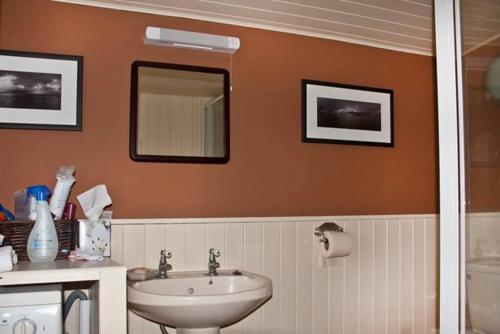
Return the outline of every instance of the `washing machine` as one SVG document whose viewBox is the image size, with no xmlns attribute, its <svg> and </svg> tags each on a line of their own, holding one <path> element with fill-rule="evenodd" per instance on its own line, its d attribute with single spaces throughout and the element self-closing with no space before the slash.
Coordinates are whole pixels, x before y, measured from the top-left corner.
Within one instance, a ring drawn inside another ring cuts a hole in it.
<svg viewBox="0 0 500 334">
<path fill-rule="evenodd" d="M 21 286 L 11 287 L 0 287 L 0 334 L 63 334 L 62 307 L 62 286 L 58 284 L 50 285 Z"/>
</svg>

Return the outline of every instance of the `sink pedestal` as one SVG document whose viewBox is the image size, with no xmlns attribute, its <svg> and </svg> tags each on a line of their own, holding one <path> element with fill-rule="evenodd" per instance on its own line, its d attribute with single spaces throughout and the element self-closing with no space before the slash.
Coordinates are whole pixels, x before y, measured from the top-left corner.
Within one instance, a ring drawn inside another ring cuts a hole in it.
<svg viewBox="0 0 500 334">
<path fill-rule="evenodd" d="M 216 327 L 212 328 L 176 328 L 176 333 L 179 334 L 218 334 L 220 333 L 220 329 L 219 327 Z"/>
</svg>

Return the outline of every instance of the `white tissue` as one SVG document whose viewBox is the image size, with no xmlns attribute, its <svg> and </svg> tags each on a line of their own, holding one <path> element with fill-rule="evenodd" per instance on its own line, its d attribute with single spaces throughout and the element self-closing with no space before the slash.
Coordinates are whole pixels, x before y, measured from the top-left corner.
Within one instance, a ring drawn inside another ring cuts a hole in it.
<svg viewBox="0 0 500 334">
<path fill-rule="evenodd" d="M 4 245 L 3 244 L 4 239 L 5 237 L 4 236 L 0 234 L 0 246 Z"/>
<path fill-rule="evenodd" d="M 13 260 L 13 254 L 12 256 L 13 251 L 11 246 L 7 246 L 3 247 L 0 247 L 0 272 L 12 271 L 13 267 L 13 263 L 12 258 Z"/>
<path fill-rule="evenodd" d="M 99 185 L 77 196 L 79 202 L 87 219 L 93 221 L 98 220 L 102 213 L 104 208 L 112 204 L 112 201 L 108 193 L 105 185 Z"/>
<path fill-rule="evenodd" d="M 82 259 L 92 261 L 102 261 L 103 259 L 103 257 L 99 255 L 91 254 L 90 254 L 87 252 L 77 248 L 75 252 L 76 258 L 77 259 Z"/>
</svg>

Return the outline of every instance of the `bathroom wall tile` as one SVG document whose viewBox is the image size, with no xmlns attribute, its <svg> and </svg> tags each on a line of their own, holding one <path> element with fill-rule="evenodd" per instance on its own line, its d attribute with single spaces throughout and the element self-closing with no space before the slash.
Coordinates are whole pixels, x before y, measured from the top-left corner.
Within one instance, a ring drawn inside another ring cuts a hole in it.
<svg viewBox="0 0 500 334">
<path fill-rule="evenodd" d="M 128 227 L 125 226 L 117 225 L 112 225 L 111 230 L 111 256 L 113 260 L 119 263 L 123 263 L 123 237 L 124 229 Z"/>
<path fill-rule="evenodd" d="M 425 333 L 425 270 L 426 266 L 425 249 L 425 227 L 426 221 L 423 219 L 416 219 L 413 226 L 414 236 L 414 250 L 413 254 L 414 270 L 413 313 L 414 311 L 413 320 L 413 333 L 417 334 L 420 333 Z"/>
<path fill-rule="evenodd" d="M 296 333 L 296 306 L 297 302 L 296 295 L 296 243 L 297 239 L 296 235 L 297 231 L 296 227 L 296 223 L 286 222 L 280 224 L 281 234 L 280 251 L 281 255 L 280 274 L 280 279 L 279 284 L 281 288 L 281 292 L 279 298 L 280 307 L 279 308 L 279 325 L 280 333 Z"/>
<path fill-rule="evenodd" d="M 373 296 L 374 300 L 373 319 L 373 334 L 387 333 L 388 324 L 387 321 L 389 315 L 388 312 L 388 259 L 389 255 L 388 250 L 388 224 L 386 220 L 375 220 L 373 232 L 374 234 L 374 245 L 373 266 L 374 272 L 373 281 Z"/>
<path fill-rule="evenodd" d="M 320 250 L 322 246 L 320 243 L 313 243 L 314 251 L 314 260 L 312 272 L 313 278 L 313 302 L 312 317 L 313 319 L 312 334 L 323 334 L 328 333 L 328 326 L 330 314 L 328 309 L 329 289 L 329 267 L 317 265 L 322 261 Z"/>
<path fill-rule="evenodd" d="M 492 254 L 496 256 L 500 256 L 500 217 L 496 216 L 491 218 L 490 232 L 489 236 L 490 236 L 492 242 L 491 243 Z"/>
<path fill-rule="evenodd" d="M 144 322 L 145 320 L 141 317 L 130 311 L 128 311 L 128 334 L 143 334 L 144 332 Z"/>
<path fill-rule="evenodd" d="M 312 323 L 312 267 L 317 264 L 313 259 L 313 243 L 318 242 L 315 237 L 313 241 L 313 230 L 314 226 L 313 222 L 301 222 L 296 224 L 297 231 L 296 262 L 296 279 L 297 293 L 296 297 L 297 301 L 296 316 L 296 333 L 311 333 Z"/>
<path fill-rule="evenodd" d="M 244 270 L 245 270 L 257 273 L 262 273 L 262 224 L 258 223 L 244 224 Z M 262 330 L 262 310 L 259 309 L 243 320 L 243 328 L 245 334 L 260 334 Z"/>
<path fill-rule="evenodd" d="M 223 334 L 385 334 L 395 333 L 408 334 L 432 333 L 436 327 L 437 249 L 437 221 L 433 216 L 417 217 L 364 217 L 331 219 L 343 226 L 353 239 L 353 251 L 349 257 L 323 260 L 320 255 L 321 245 L 313 234 L 314 228 L 322 223 L 322 219 L 291 221 L 265 220 L 261 222 L 238 220 L 233 222 L 190 224 L 153 224 L 112 225 L 112 258 L 128 267 L 140 266 L 157 267 L 159 249 L 165 248 L 173 252 L 171 262 L 175 270 L 207 269 L 208 247 L 219 248 L 223 255 L 218 259 L 223 267 L 243 269 L 266 275 L 273 280 L 273 296 L 264 306 L 243 321 L 222 330 Z M 129 318 L 129 333 L 138 334 L 160 333 L 158 325 L 131 314 Z"/>
<path fill-rule="evenodd" d="M 401 307 L 400 303 L 401 287 L 401 241 L 400 220 L 389 220 L 388 223 L 388 314 L 388 334 L 400 334 L 400 315 Z"/>
<path fill-rule="evenodd" d="M 280 223 L 268 224 L 263 224 L 263 232 L 262 241 L 263 245 L 262 256 L 262 273 L 273 281 L 273 296 L 262 308 L 263 315 L 262 318 L 263 328 L 265 329 L 265 333 L 279 333 L 279 304 L 281 289 L 279 284 L 280 278 Z"/>
<path fill-rule="evenodd" d="M 414 243 L 413 236 L 413 220 L 404 220 L 400 222 L 401 247 L 400 264 L 400 275 L 401 273 L 400 284 L 401 288 L 400 293 L 400 333 L 405 334 L 409 334 L 413 333 L 413 308 L 414 306 L 413 301 L 414 297 L 413 293 L 414 287 L 414 278 L 413 247 Z"/>
<path fill-rule="evenodd" d="M 147 320 L 143 320 L 143 334 L 161 334 L 161 332 L 160 328 L 158 324 Z"/>
<path fill-rule="evenodd" d="M 244 266 L 244 223 L 227 223 L 225 232 L 226 234 L 225 246 L 226 252 L 226 267 L 229 269 L 239 269 L 241 270 Z M 243 324 L 241 321 L 231 326 L 226 329 L 225 334 L 244 334 Z"/>
<path fill-rule="evenodd" d="M 467 234 L 468 240 L 468 259 L 484 256 L 500 256 L 500 215 L 496 213 L 484 213 L 480 214 L 469 214 L 466 219 Z"/>
<path fill-rule="evenodd" d="M 359 314 L 360 288 L 359 290 L 360 282 L 360 270 L 359 266 L 360 260 L 360 225 L 358 221 L 345 223 L 345 231 L 350 234 L 353 242 L 352 245 L 352 253 L 345 258 L 345 280 L 344 287 L 345 291 L 344 308 L 344 329 L 345 333 L 358 333 L 359 327 Z M 363 319 L 364 322 L 367 319 Z"/>
<path fill-rule="evenodd" d="M 145 225 L 145 252 L 144 265 L 149 268 L 157 268 L 159 263 L 160 253 L 163 248 L 164 250 L 165 238 L 165 227 L 162 225 Z"/>
<path fill-rule="evenodd" d="M 368 334 L 372 333 L 373 325 L 374 295 L 374 265 L 374 230 L 373 221 L 367 220 L 360 222 L 359 239 L 359 291 L 358 306 L 359 312 L 358 316 L 359 332 Z"/>
<path fill-rule="evenodd" d="M 189 224 L 186 228 L 186 268 L 189 270 L 206 270 L 208 261 L 208 249 L 206 241 L 207 235 L 207 224 Z"/>
<path fill-rule="evenodd" d="M 244 224 L 244 239 L 243 243 L 244 251 L 244 270 L 261 273 L 262 271 L 262 224 L 258 223 L 253 223 L 249 224 Z"/>
<path fill-rule="evenodd" d="M 145 252 L 145 226 L 139 225 L 133 225 L 127 227 L 123 232 L 123 241 L 124 245 L 123 252 L 123 260 L 122 264 L 128 268 L 131 268 L 144 266 L 145 258 L 144 260 Z M 133 245 L 132 247 L 127 245 Z"/>
<path fill-rule="evenodd" d="M 221 332 L 223 334 L 244 334 L 243 326 L 242 322 L 239 322 L 235 324 L 222 329 Z"/>
<path fill-rule="evenodd" d="M 182 271 L 187 269 L 187 260 L 186 256 L 187 240 L 186 242 L 187 234 L 187 225 L 181 224 L 172 224 L 170 225 L 165 225 L 165 238 L 164 236 L 165 243 L 164 248 L 172 253 L 172 257 L 170 261 L 174 271 Z"/>
<path fill-rule="evenodd" d="M 434 333 L 434 329 L 438 328 L 437 315 L 438 310 L 436 304 L 437 300 L 438 278 L 438 254 L 437 247 L 438 225 L 436 219 L 426 219 L 425 227 L 426 245 L 425 254 L 426 252 L 426 267 L 425 265 L 426 273 L 426 294 L 425 292 L 426 300 L 426 316 L 425 320 L 426 326 L 426 334 L 430 334 Z"/>
<path fill-rule="evenodd" d="M 226 267 L 229 269 L 242 269 L 244 265 L 244 223 L 227 223 L 226 226 L 226 238 L 225 242 L 226 256 Z"/>
</svg>

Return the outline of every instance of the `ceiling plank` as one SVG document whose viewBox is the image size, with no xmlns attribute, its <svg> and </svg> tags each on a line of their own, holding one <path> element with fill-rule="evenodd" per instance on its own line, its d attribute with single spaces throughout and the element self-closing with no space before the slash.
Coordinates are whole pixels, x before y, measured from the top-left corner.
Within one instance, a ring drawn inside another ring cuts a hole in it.
<svg viewBox="0 0 500 334">
<path fill-rule="evenodd" d="M 427 18 L 433 18 L 433 8 L 412 2 L 405 2 L 397 0 L 346 0 L 346 1 L 360 4 L 377 8 L 383 8 L 389 10 L 406 13 Z"/>
<path fill-rule="evenodd" d="M 249 20 L 257 22 L 289 27 L 293 29 L 301 29 L 326 33 L 339 33 L 352 36 L 364 37 L 380 41 L 385 40 L 402 45 L 414 45 L 420 47 L 428 47 L 432 40 L 432 34 L 422 37 L 402 34 L 397 30 L 379 30 L 356 23 L 358 22 L 346 23 L 338 22 L 329 20 L 317 19 L 311 17 L 286 14 L 247 7 L 227 6 L 217 3 L 203 1 L 199 3 L 196 9 L 191 11 L 200 12 L 210 15 L 218 15 L 236 18 L 240 20 Z M 181 7 L 187 0 L 168 0 L 169 6 L 165 6 L 166 9 L 173 10 Z M 191 10 L 181 10 L 185 12 Z"/>
<path fill-rule="evenodd" d="M 298 18 L 308 19 L 314 28 L 314 21 L 323 22 L 329 22 L 351 26 L 355 26 L 387 32 L 389 34 L 396 32 L 400 35 L 405 35 L 428 40 L 432 40 L 432 27 L 416 27 L 405 24 L 403 19 L 398 20 L 395 18 L 391 21 L 371 18 L 367 16 L 339 11 L 326 10 L 316 7 L 302 6 L 281 2 L 267 2 L 263 5 L 255 6 L 254 1 L 248 0 L 201 0 L 202 2 L 212 4 L 221 8 L 215 10 L 219 13 L 226 13 L 230 10 L 224 6 L 232 7 L 240 15 L 246 15 L 247 10 L 255 11 L 256 15 L 260 12 L 265 12 L 271 16 L 276 15 L 276 21 L 285 22 Z"/>
<path fill-rule="evenodd" d="M 121 0 L 52 0 L 57 1 L 139 12 L 188 18 L 284 32 L 314 37 L 330 39 L 412 53 L 427 55 L 433 55 L 432 15 L 427 17 L 420 14 L 429 12 L 427 6 L 412 2 L 406 3 L 400 0 L 265 0 L 236 0 L 229 2 L 225 0 Z M 332 3 L 345 5 L 341 7 L 331 8 Z M 377 1 L 381 6 L 372 5 Z M 370 15 L 371 10 L 378 15 Z M 404 11 L 405 5 L 409 12 Z"/>
<path fill-rule="evenodd" d="M 395 11 L 391 9 L 362 5 L 355 3 L 347 2 L 340 0 L 327 0 L 307 1 L 307 2 L 300 0 L 273 0 L 273 2 L 288 3 L 288 4 L 303 7 L 309 7 L 318 8 L 327 11 L 338 11 L 366 17 L 370 17 L 373 19 L 383 21 L 390 21 L 432 31 L 432 18 L 412 15 L 404 12 Z"/>
</svg>

